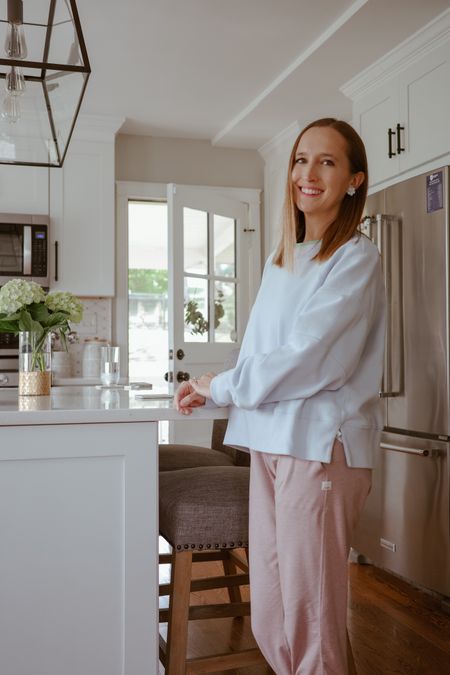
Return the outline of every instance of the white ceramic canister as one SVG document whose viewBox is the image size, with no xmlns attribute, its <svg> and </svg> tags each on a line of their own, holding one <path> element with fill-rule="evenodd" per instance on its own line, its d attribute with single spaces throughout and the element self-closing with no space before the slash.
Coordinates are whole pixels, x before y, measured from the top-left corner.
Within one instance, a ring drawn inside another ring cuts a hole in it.
<svg viewBox="0 0 450 675">
<path fill-rule="evenodd" d="M 70 378 L 72 373 L 71 372 L 71 363 L 70 356 L 69 352 L 65 351 L 52 351 L 52 374 L 57 377 L 62 378 Z"/>
<path fill-rule="evenodd" d="M 101 361 L 101 347 L 108 345 L 108 341 L 105 339 L 94 337 L 92 338 L 86 338 L 84 342 L 82 366 L 82 373 L 83 377 L 95 378 L 100 377 Z"/>
</svg>

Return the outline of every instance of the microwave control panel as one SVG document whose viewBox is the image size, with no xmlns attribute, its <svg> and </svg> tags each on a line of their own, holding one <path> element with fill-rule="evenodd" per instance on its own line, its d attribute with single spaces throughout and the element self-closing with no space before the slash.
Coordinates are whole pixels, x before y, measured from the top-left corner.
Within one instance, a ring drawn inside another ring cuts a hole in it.
<svg viewBox="0 0 450 675">
<path fill-rule="evenodd" d="M 48 238 L 47 227 L 44 225 L 32 225 L 32 270 L 31 275 L 35 277 L 47 277 L 48 252 Z"/>
</svg>

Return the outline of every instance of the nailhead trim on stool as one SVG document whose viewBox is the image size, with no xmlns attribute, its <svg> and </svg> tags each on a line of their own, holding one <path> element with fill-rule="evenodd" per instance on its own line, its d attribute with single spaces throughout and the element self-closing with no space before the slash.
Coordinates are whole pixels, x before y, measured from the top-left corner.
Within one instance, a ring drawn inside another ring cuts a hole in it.
<svg viewBox="0 0 450 675">
<path fill-rule="evenodd" d="M 224 549 L 248 546 L 248 505 L 249 467 L 207 466 L 159 473 L 159 525 L 161 535 L 177 550 L 201 550 L 205 548 Z"/>
</svg>

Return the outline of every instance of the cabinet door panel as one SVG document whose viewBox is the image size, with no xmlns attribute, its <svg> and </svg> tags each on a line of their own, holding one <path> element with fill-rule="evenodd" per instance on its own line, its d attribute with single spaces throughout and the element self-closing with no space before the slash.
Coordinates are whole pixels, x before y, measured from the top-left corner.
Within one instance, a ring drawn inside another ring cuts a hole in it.
<svg viewBox="0 0 450 675">
<path fill-rule="evenodd" d="M 63 168 L 52 170 L 51 208 L 53 240 L 58 242 L 58 280 L 55 279 L 55 247 L 51 246 L 51 290 L 67 290 L 81 296 L 114 296 L 114 143 L 97 142 L 72 141 Z M 55 175 L 55 171 L 63 173 Z"/>
<path fill-rule="evenodd" d="M 46 215 L 48 212 L 48 169 L 44 167 L 36 167 L 5 165 L 0 165 L 0 197 L 1 211 L 4 213 L 25 213 Z"/>
<path fill-rule="evenodd" d="M 397 155 L 389 159 L 388 152 L 388 128 L 394 129 L 397 122 L 398 114 L 398 97 L 395 85 L 390 85 L 381 88 L 372 96 L 365 98 L 363 104 L 355 105 L 355 119 L 366 148 L 369 167 L 369 185 L 375 185 L 398 173 L 399 165 Z M 395 138 L 392 138 L 392 145 L 394 152 L 396 148 Z"/>
<path fill-rule="evenodd" d="M 406 152 L 400 157 L 400 169 L 403 171 L 450 152 L 450 126 L 448 122 L 450 109 L 450 89 L 448 85 L 450 81 L 450 48 L 447 46 L 434 52 L 406 71 L 399 82 L 401 96 L 400 120 L 404 123 L 406 132 Z"/>
</svg>

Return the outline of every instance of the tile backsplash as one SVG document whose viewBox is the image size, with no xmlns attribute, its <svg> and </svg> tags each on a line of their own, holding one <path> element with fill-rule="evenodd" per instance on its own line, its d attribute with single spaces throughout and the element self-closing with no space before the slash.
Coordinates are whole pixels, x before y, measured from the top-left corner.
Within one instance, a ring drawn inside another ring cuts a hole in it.
<svg viewBox="0 0 450 675">
<path fill-rule="evenodd" d="M 84 307 L 84 314 L 83 319 L 79 324 L 73 325 L 79 337 L 79 342 L 75 344 L 70 345 L 69 349 L 72 377 L 82 377 L 82 363 L 84 344 L 86 338 L 94 337 L 103 338 L 111 342 L 112 336 L 112 298 L 85 298 L 81 297 L 80 299 Z"/>
</svg>

